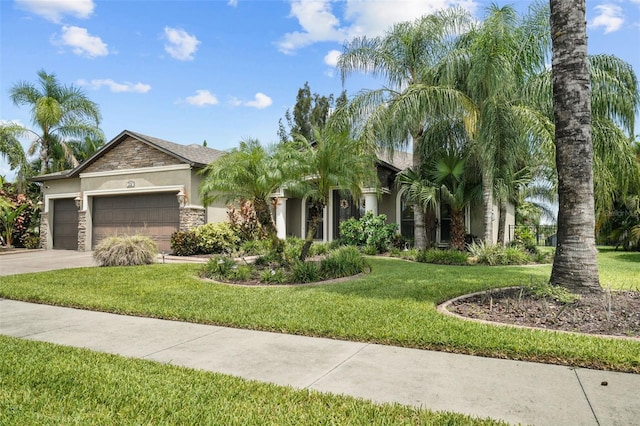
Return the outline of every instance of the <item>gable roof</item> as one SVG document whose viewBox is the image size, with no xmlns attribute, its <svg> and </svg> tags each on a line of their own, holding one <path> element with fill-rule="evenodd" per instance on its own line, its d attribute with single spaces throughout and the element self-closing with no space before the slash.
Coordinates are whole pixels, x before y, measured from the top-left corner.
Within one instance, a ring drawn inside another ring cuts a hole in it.
<svg viewBox="0 0 640 426">
<path fill-rule="evenodd" d="M 148 145 L 182 162 L 195 167 L 201 168 L 225 154 L 225 152 L 195 144 L 191 145 L 183 145 L 128 130 L 124 130 L 118 135 L 106 144 L 93 155 L 74 169 L 37 176 L 31 179 L 34 181 L 41 181 L 66 178 L 75 177 L 101 157 L 123 141 L 130 137 Z"/>
</svg>

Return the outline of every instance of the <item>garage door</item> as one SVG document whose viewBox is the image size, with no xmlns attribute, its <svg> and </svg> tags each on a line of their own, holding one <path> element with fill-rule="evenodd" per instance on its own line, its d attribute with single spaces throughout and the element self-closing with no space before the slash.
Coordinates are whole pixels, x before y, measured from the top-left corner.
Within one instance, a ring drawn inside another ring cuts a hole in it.
<svg viewBox="0 0 640 426">
<path fill-rule="evenodd" d="M 76 207 L 74 199 L 57 199 L 53 201 L 53 249 L 59 249 L 78 250 L 78 208 Z"/>
<path fill-rule="evenodd" d="M 93 201 L 92 216 L 93 227 L 92 232 L 92 247 L 96 246 L 101 240 L 108 236 L 137 235 L 146 235 L 156 242 L 160 251 L 170 251 L 170 238 L 172 233 L 179 229 L 179 212 L 178 203 L 174 193 L 162 193 L 160 194 L 144 194 L 121 196 L 94 197 Z"/>
</svg>

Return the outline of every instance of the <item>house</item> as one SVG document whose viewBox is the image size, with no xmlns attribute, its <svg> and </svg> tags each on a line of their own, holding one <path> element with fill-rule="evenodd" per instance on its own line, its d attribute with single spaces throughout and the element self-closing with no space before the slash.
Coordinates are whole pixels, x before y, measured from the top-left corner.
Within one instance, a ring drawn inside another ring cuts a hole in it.
<svg viewBox="0 0 640 426">
<path fill-rule="evenodd" d="M 204 207 L 198 190 L 202 179 L 198 172 L 211 162 L 222 156 L 225 152 L 198 145 L 183 145 L 125 130 L 83 163 L 71 170 L 38 176 L 32 179 L 42 184 L 43 201 L 40 232 L 42 247 L 48 249 L 92 250 L 106 236 L 144 234 L 152 238 L 158 245 L 159 250 L 169 252 L 171 234 L 178 230 L 186 230 L 202 224 L 227 220 L 226 206 L 221 202 Z M 324 220 L 316 235 L 317 240 L 331 241 L 339 237 L 339 223 L 351 217 L 359 217 L 367 211 L 386 215 L 389 223 L 397 223 L 403 236 L 409 239 L 413 239 L 413 216 L 411 204 L 406 201 L 403 190 L 394 185 L 396 173 L 411 165 L 411 154 L 399 152 L 391 156 L 380 154 L 377 169 L 381 190 L 364 188 L 362 198 L 356 201 L 335 189 L 324 213 Z M 310 209 L 307 201 L 293 196 L 284 189 L 274 195 L 274 216 L 279 237 L 305 237 Z M 447 245 L 450 237 L 451 221 L 448 206 L 444 204 L 435 210 L 435 226 L 428 230 L 433 241 L 440 245 Z M 468 232 L 474 235 L 483 235 L 482 207 L 479 203 L 469 208 L 466 215 L 466 225 Z M 506 230 L 514 223 L 514 211 L 511 205 L 508 210 Z M 497 221 L 494 227 L 494 242 L 497 238 Z M 498 208 L 494 207 L 494 216 L 498 218 Z"/>
<path fill-rule="evenodd" d="M 34 181 L 42 183 L 43 204 L 40 229 L 41 247 L 48 249 L 68 249 L 84 251 L 91 250 L 106 236 L 142 234 L 150 236 L 158 245 L 159 250 L 170 252 L 170 235 L 177 230 L 185 230 L 201 224 L 226 220 L 226 207 L 222 204 L 215 204 L 205 208 L 200 199 L 198 189 L 202 178 L 198 174 L 207 164 L 220 157 L 225 152 L 197 145 L 182 145 L 125 130 L 109 142 L 91 157 L 74 169 L 34 177 Z"/>
</svg>

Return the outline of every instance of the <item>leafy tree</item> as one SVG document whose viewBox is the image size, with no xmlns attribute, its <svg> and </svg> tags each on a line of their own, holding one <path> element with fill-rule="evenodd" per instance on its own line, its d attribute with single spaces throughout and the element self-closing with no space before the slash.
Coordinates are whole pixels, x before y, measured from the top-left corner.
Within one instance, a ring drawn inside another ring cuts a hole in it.
<svg viewBox="0 0 640 426">
<path fill-rule="evenodd" d="M 330 125 L 321 129 L 313 128 L 313 143 L 301 134 L 296 137 L 299 159 L 302 167 L 299 171 L 299 178 L 288 185 L 288 189 L 306 199 L 311 203 L 309 223 L 304 245 L 301 252 L 300 260 L 305 260 L 308 254 L 318 227 L 322 220 L 322 212 L 328 204 L 332 191 L 337 187 L 342 191 L 347 191 L 354 200 L 359 200 L 362 186 L 377 187 L 377 177 L 375 164 L 376 158 L 370 146 L 359 140 L 352 139 L 348 130 L 338 130 Z"/>
<path fill-rule="evenodd" d="M 345 44 L 338 63 L 343 81 L 354 72 L 365 72 L 385 80 L 384 88 L 362 91 L 352 99 L 343 116 L 351 119 L 358 134 L 368 141 L 377 143 L 391 152 L 411 146 L 413 154 L 413 169 L 418 170 L 423 162 L 421 145 L 426 127 L 435 117 L 462 117 L 467 110 L 466 123 L 472 123 L 474 114 L 473 107 L 465 95 L 455 88 L 439 83 L 436 71 L 441 62 L 448 54 L 457 35 L 471 23 L 471 17 L 461 9 L 447 9 L 414 21 L 396 24 L 382 36 L 373 38 L 357 37 Z M 417 203 L 414 207 L 415 245 L 423 249 L 426 245 L 424 213 L 421 205 Z"/>
<path fill-rule="evenodd" d="M 593 183 L 593 146 L 591 136 L 591 101 L 589 63 L 587 56 L 586 13 L 586 1 L 560 0 L 550 0 L 552 44 L 553 100 L 555 124 L 556 164 L 558 179 L 558 197 L 559 203 L 557 245 L 550 281 L 554 285 L 559 285 L 577 292 L 601 292 L 597 263 L 594 231 L 595 223 Z"/>
<path fill-rule="evenodd" d="M 74 156 L 80 164 L 85 161 L 94 154 L 102 147 L 106 144 L 104 138 L 93 138 L 85 135 L 85 138 L 81 140 L 76 140 L 68 142 L 68 143 L 72 150 Z M 206 140 L 205 142 L 203 146 L 206 146 Z"/>
<path fill-rule="evenodd" d="M 73 86 L 67 86 L 61 85 L 54 74 L 49 74 L 42 70 L 38 72 L 39 87 L 25 81 L 14 84 L 11 89 L 10 96 L 15 105 L 20 106 L 25 105 L 31 107 L 32 121 L 37 130 L 31 130 L 21 126 L 7 127 L 3 126 L 5 131 L 17 138 L 29 134 L 33 136 L 34 140 L 27 152 L 28 156 L 39 152 L 41 174 L 57 170 L 61 165 L 67 162 L 73 166 L 78 164 L 67 142 L 69 138 L 83 138 L 87 136 L 94 138 L 104 138 L 99 126 L 100 116 L 98 105 L 93 102 L 79 89 Z M 59 162 L 54 156 L 54 152 L 58 148 L 57 156 L 63 156 L 66 162 Z"/>
<path fill-rule="evenodd" d="M 336 101 L 333 95 L 326 96 L 322 96 L 317 93 L 312 94 L 308 82 L 305 82 L 303 88 L 299 89 L 296 98 L 296 102 L 293 109 L 293 114 L 288 109 L 285 114 L 286 127 L 281 118 L 279 121 L 278 135 L 281 142 L 289 141 L 293 139 L 298 135 L 302 135 L 308 140 L 313 140 L 313 135 L 312 128 L 322 128 L 326 125 L 332 110 L 347 103 L 346 91 L 343 91 Z"/>
</svg>

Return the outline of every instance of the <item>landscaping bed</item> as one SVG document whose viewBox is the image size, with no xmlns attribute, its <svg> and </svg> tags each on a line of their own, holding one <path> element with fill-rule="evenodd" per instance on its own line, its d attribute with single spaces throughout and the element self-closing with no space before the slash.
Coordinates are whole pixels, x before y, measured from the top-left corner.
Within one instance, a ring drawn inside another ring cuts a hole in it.
<svg viewBox="0 0 640 426">
<path fill-rule="evenodd" d="M 531 290 L 526 288 L 501 289 L 456 299 L 446 307 L 449 311 L 464 317 L 521 326 L 603 335 L 632 337 L 640 339 L 640 291 L 605 291 L 600 294 L 581 295 L 579 299 L 565 303 L 549 297 L 537 295 Z"/>
</svg>

